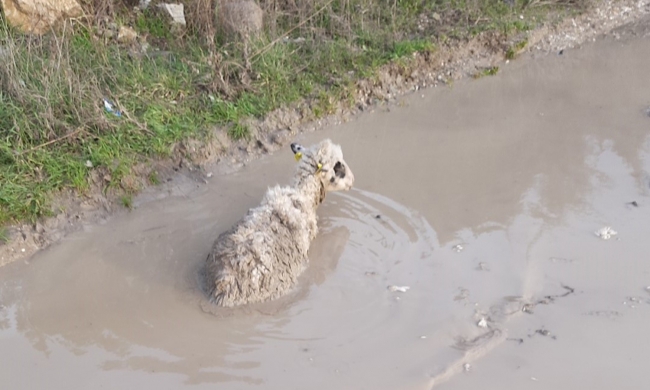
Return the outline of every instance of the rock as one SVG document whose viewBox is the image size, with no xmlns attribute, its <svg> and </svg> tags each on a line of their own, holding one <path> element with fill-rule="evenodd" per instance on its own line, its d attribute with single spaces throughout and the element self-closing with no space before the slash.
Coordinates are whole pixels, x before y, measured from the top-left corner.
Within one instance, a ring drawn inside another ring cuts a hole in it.
<svg viewBox="0 0 650 390">
<path fill-rule="evenodd" d="M 129 27 L 125 26 L 120 26 L 119 31 L 117 36 L 117 40 L 121 43 L 130 43 L 134 42 L 137 38 L 137 34 L 136 31 Z"/>
<path fill-rule="evenodd" d="M 22 30 L 23 32 L 40 35 L 52 28 L 63 19 L 81 16 L 83 11 L 79 3 L 75 0 L 0 0 L 4 13 L 5 17 L 9 24 Z"/>
<path fill-rule="evenodd" d="M 261 32 L 263 25 L 263 12 L 256 2 L 251 0 L 221 0 L 218 4 L 216 12 L 217 16 L 217 22 L 220 28 L 227 34 L 231 35 L 238 34 L 242 36 L 253 35 Z"/>
<path fill-rule="evenodd" d="M 173 23 L 179 25 L 185 26 L 186 22 L 184 12 L 184 5 L 176 3 L 173 4 L 169 3 L 162 3 L 157 6 L 171 17 Z"/>
</svg>

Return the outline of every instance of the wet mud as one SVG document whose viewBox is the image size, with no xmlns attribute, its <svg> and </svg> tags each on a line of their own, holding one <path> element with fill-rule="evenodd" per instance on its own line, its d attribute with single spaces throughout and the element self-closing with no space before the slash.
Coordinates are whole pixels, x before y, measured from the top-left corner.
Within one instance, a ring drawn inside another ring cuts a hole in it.
<svg viewBox="0 0 650 390">
<path fill-rule="evenodd" d="M 207 303 L 200 287 L 201 267 L 215 237 L 258 203 L 268 185 L 290 182 L 294 161 L 289 149 L 267 156 L 230 175 L 213 175 L 205 186 L 179 181 L 167 196 L 144 195 L 136 201 L 136 210 L 73 234 L 31 258 L 4 266 L 0 273 L 0 389 L 98 388 L 215 389 L 474 389 L 478 388 L 637 389 L 645 387 L 650 316 L 650 240 L 650 119 L 646 113 L 650 103 L 650 40 L 646 21 L 579 49 L 509 64 L 495 76 L 455 83 L 451 88 L 428 90 L 403 99 L 388 111 L 364 115 L 354 122 L 299 137 L 306 145 L 328 136 L 341 145 L 357 181 L 352 192 L 330 194 L 319 210 L 321 231 L 310 251 L 310 264 L 294 293 L 277 301 L 238 309 L 218 309 Z M 594 233 L 607 225 L 618 233 L 605 240 Z"/>
</svg>

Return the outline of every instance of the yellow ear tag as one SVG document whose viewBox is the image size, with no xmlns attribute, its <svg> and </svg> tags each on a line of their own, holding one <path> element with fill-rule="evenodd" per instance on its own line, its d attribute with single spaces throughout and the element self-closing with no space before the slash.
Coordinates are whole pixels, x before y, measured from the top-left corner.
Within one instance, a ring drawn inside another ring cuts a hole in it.
<svg viewBox="0 0 650 390">
<path fill-rule="evenodd" d="M 300 152 L 296 152 L 294 156 L 296 161 L 299 161 L 301 159 L 302 155 L 302 153 Z"/>
<path fill-rule="evenodd" d="M 317 171 L 316 171 L 317 173 L 321 171 L 322 167 L 322 165 L 323 164 L 319 163 L 317 165 Z"/>
</svg>

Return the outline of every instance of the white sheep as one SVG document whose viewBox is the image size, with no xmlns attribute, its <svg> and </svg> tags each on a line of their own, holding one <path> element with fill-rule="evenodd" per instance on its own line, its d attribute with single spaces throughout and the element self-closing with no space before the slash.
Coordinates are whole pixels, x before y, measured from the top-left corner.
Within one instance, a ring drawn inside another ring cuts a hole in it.
<svg viewBox="0 0 650 390">
<path fill-rule="evenodd" d="M 215 241 L 206 261 L 206 273 L 207 291 L 212 301 L 220 306 L 229 307 L 275 299 L 289 292 L 296 283 L 297 278 L 307 266 L 309 248 L 318 231 L 316 209 L 323 201 L 327 192 L 351 189 L 354 182 L 354 175 L 344 160 L 341 147 L 327 139 L 307 149 L 295 143 L 290 145 L 298 163 L 296 173 L 292 186 L 286 187 L 276 186 L 268 189 L 260 205 L 249 210 L 245 216 L 228 231 L 221 234 Z"/>
</svg>

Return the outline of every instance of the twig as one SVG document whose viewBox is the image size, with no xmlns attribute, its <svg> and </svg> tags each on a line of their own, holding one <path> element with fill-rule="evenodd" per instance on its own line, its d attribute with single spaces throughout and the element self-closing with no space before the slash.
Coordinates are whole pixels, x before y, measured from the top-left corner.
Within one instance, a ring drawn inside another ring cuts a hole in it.
<svg viewBox="0 0 650 390">
<path fill-rule="evenodd" d="M 301 22 L 292 28 L 288 30 L 281 35 L 277 38 L 255 53 L 250 57 L 252 63 L 255 58 L 265 53 L 273 46 L 280 41 L 290 33 L 296 29 L 300 27 L 320 13 L 327 7 L 332 4 L 334 0 L 330 0 L 324 5 L 306 19 Z"/>
<path fill-rule="evenodd" d="M 82 131 L 84 129 L 80 127 L 70 133 L 65 135 L 36 146 L 26 150 L 21 151 L 16 154 L 19 156 L 37 150 L 41 148 L 71 137 L 77 134 Z"/>
</svg>

